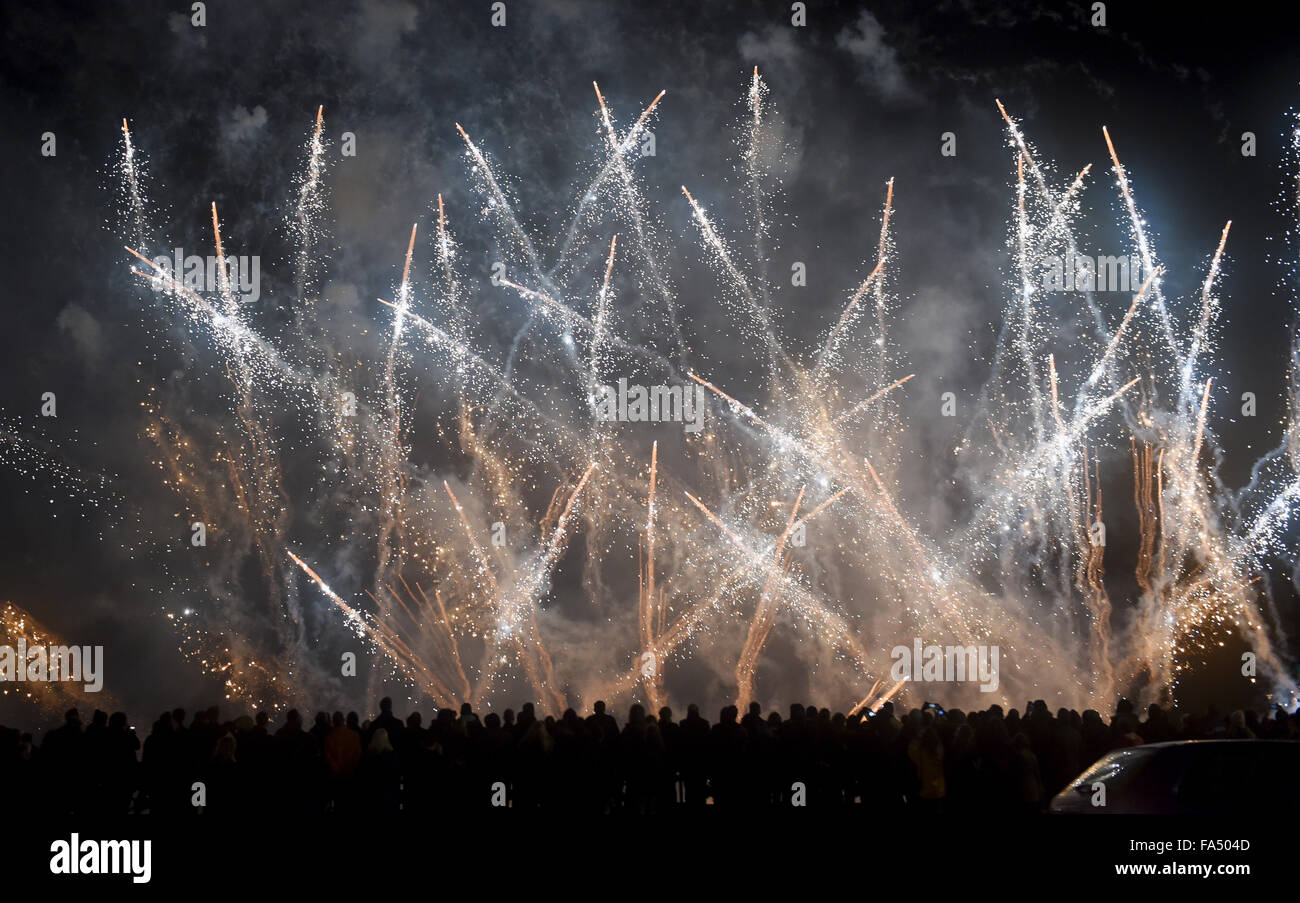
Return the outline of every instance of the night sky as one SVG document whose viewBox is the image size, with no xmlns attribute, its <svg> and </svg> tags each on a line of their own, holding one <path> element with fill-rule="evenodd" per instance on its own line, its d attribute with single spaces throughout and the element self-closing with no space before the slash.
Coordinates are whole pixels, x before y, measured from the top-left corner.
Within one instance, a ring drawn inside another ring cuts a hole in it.
<svg viewBox="0 0 1300 903">
<path fill-rule="evenodd" d="M 748 349 L 730 332 L 679 185 L 686 184 L 721 223 L 743 216 L 736 135 L 753 66 L 770 86 L 781 188 L 770 253 L 776 271 L 805 261 L 809 287 L 775 293 L 776 325 L 793 348 L 825 331 L 873 258 L 886 180 L 895 178 L 896 281 L 902 304 L 897 334 L 917 376 L 902 406 L 913 427 L 902 496 L 934 533 L 957 500 L 926 501 L 958 428 L 936 416 L 933 400 L 944 390 L 975 393 L 987 371 L 1010 262 L 1007 244 L 1016 166 L 994 98 L 1001 100 L 1062 180 L 1093 163 L 1079 225 L 1082 247 L 1121 254 L 1124 236 L 1101 128 L 1108 126 L 1154 233 L 1172 297 L 1195 292 L 1225 221 L 1230 220 L 1218 384 L 1225 400 L 1256 392 L 1259 416 L 1241 419 L 1229 402 L 1211 412 L 1227 484 L 1242 484 L 1256 456 L 1279 441 L 1294 310 L 1283 237 L 1293 224 L 1275 201 L 1284 188 L 1288 111 L 1300 97 L 1300 10 L 1239 3 L 1204 14 L 1184 4 L 1108 2 L 1106 28 L 1092 27 L 1089 3 L 808 3 L 807 27 L 791 27 L 790 3 L 507 2 L 507 27 L 491 27 L 491 2 L 208 2 L 202 29 L 183 2 L 6 3 L 0 9 L 5 217 L 0 222 L 5 320 L 0 331 L 0 424 L 114 499 L 115 513 L 19 468 L 0 467 L 0 596 L 29 610 L 70 642 L 106 645 L 108 687 L 139 722 L 170 705 L 195 706 L 219 698 L 220 685 L 181 659 L 160 598 L 145 537 L 184 543 L 142 429 L 141 405 L 151 384 L 201 411 L 217 389 L 185 384 L 197 347 L 173 340 L 128 269 L 113 165 L 124 116 L 147 163 L 159 252 L 210 247 L 209 204 L 217 202 L 231 252 L 261 254 L 263 298 L 287 289 L 292 248 L 280 227 L 307 133 L 321 104 L 329 141 L 330 256 L 322 310 L 340 340 L 372 343 L 386 312 L 371 299 L 391 296 L 413 221 L 427 228 L 441 192 L 465 250 L 464 273 L 484 283 L 495 256 L 454 125 L 460 122 L 508 179 L 543 256 L 550 254 L 597 156 L 594 80 L 623 125 L 665 90 L 654 124 L 656 155 L 637 164 L 646 197 L 661 222 L 686 327 L 700 366 L 744 390 Z M 517 297 L 483 288 L 476 300 L 489 343 L 507 343 L 527 317 Z M 43 392 L 57 394 L 58 419 L 38 417 Z M 356 157 L 338 155 L 341 133 L 356 134 Z M 1283 572 L 1281 604 L 1294 623 L 1294 598 Z M 940 155 L 940 135 L 955 132 L 957 156 Z M 56 134 L 57 156 L 41 155 L 44 132 Z M 1240 153 L 1245 131 L 1257 135 L 1256 156 Z M 423 465 L 438 466 L 437 452 L 416 446 Z M 1108 569 L 1130 571 L 1120 551 Z"/>
</svg>

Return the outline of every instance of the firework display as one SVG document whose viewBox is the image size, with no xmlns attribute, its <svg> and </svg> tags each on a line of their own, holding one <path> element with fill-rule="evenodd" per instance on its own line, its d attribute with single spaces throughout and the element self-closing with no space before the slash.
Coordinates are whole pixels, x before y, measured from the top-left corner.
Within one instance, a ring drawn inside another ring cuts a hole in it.
<svg viewBox="0 0 1300 903">
<path fill-rule="evenodd" d="M 528 697 L 554 713 L 595 700 L 786 699 L 807 695 L 871 708 L 912 690 L 891 671 L 890 649 L 912 640 L 1001 650 L 995 694 L 954 683 L 944 698 L 971 703 L 1043 697 L 1083 708 L 1126 694 L 1146 702 L 1176 699 L 1181 676 L 1230 641 L 1257 656 L 1260 689 L 1278 703 L 1296 702 L 1269 575 L 1295 558 L 1285 539 L 1300 492 L 1296 350 L 1281 441 L 1239 490 L 1222 483 L 1208 414 L 1216 403 L 1214 357 L 1226 224 L 1194 298 L 1171 298 L 1133 185 L 1121 161 L 1122 135 L 1100 134 L 1112 168 L 1060 180 L 1000 102 L 1014 184 L 1008 207 L 1010 264 L 995 354 L 983 388 L 964 405 L 951 471 L 969 506 L 961 523 L 939 533 L 915 514 L 925 502 L 900 495 L 899 467 L 909 452 L 905 399 L 914 375 L 893 328 L 907 313 L 893 256 L 894 180 L 884 183 L 860 284 L 843 294 L 841 312 L 813 347 L 795 347 L 776 321 L 767 250 L 775 191 L 761 162 L 770 148 L 768 87 L 756 68 L 748 80 L 737 154 L 748 210 L 740 228 L 718 220 L 690 184 L 677 197 L 649 197 L 635 174 L 641 140 L 672 102 L 662 92 L 623 124 L 594 85 L 598 158 L 552 259 L 545 259 L 490 155 L 460 125 L 465 170 L 481 206 L 457 212 L 438 197 L 430 223 L 414 223 L 392 291 L 369 302 L 382 350 L 374 359 L 334 344 L 316 321 L 320 285 L 330 266 L 326 109 L 316 110 L 283 224 L 296 241 L 289 292 L 250 306 L 211 204 L 211 261 L 206 275 L 156 256 L 171 245 L 154 223 L 146 171 L 125 120 L 119 164 L 126 258 L 154 315 L 206 351 L 195 372 L 226 379 L 225 410 L 195 411 L 152 391 L 145 439 L 186 523 L 205 535 L 202 603 L 168 611 L 194 664 L 224 677 L 228 698 L 275 707 L 300 694 L 353 699 L 393 682 L 439 706 L 498 705 Z M 665 246 L 692 238 L 667 234 L 657 210 L 685 200 L 726 321 L 760 365 L 739 380 L 703 363 L 683 325 Z M 1073 222 L 1088 188 L 1117 192 L 1138 279 L 1119 308 L 1087 289 L 1048 296 L 1038 278 L 1046 260 L 1078 257 Z M 1106 515 L 1124 505 L 1137 523 L 1136 569 L 1117 598 L 1107 571 Z M 490 279 L 469 272 L 455 240 L 457 218 L 483 220 L 497 237 L 501 258 Z M 481 328 L 505 293 L 529 310 L 526 324 L 504 348 Z M 339 675 L 348 652 L 373 662 L 361 692 Z M 789 636 L 800 671 L 765 666 L 770 645 Z M 1103 497 L 1103 474 L 1131 469 L 1132 498 Z M 1063 307 L 1089 324 L 1074 342 L 1061 342 Z M 421 392 L 438 398 L 439 418 L 417 417 Z M 177 568 L 172 589 L 195 578 Z"/>
</svg>

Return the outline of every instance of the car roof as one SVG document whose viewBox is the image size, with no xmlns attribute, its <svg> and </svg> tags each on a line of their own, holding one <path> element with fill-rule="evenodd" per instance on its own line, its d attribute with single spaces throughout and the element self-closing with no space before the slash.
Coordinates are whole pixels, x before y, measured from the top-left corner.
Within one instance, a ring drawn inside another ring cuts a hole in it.
<svg viewBox="0 0 1300 903">
<path fill-rule="evenodd" d="M 1255 745 L 1293 745 L 1300 746 L 1296 741 L 1268 739 L 1204 739 L 1197 740 L 1169 741 L 1142 745 L 1134 747 L 1129 747 L 1125 749 L 1164 749 L 1202 746 L 1223 745 L 1227 744 L 1234 745 L 1248 744 Z"/>
</svg>

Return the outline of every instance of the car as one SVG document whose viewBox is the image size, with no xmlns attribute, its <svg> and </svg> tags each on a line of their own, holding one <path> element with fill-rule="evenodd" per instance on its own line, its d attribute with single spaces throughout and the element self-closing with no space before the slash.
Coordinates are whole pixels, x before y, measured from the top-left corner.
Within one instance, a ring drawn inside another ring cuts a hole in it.
<svg viewBox="0 0 1300 903">
<path fill-rule="evenodd" d="M 1050 803 L 1049 812 L 1057 814 L 1185 814 L 1236 815 L 1272 812 L 1291 813 L 1300 805 L 1300 742 L 1267 740 L 1200 740 L 1155 743 L 1114 750 L 1101 758 L 1070 783 Z"/>
</svg>

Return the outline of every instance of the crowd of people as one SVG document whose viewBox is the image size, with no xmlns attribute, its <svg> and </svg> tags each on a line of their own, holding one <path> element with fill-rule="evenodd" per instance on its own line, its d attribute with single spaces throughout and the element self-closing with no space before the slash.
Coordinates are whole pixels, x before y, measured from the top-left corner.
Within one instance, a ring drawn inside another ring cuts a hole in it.
<svg viewBox="0 0 1300 903">
<path fill-rule="evenodd" d="M 38 803 L 44 812 L 85 814 L 164 813 L 274 814 L 466 810 L 491 806 L 645 813 L 705 805 L 733 808 L 799 805 L 815 807 L 865 806 L 886 814 L 907 811 L 1036 813 L 1089 764 L 1116 747 L 1181 739 L 1228 738 L 1300 739 L 1300 711 L 1186 714 L 1152 704 L 1142 717 L 1123 699 L 1108 722 L 1097 711 L 1050 710 L 1042 700 L 1005 713 L 1000 706 L 969 713 L 930 704 L 903 713 L 887 702 L 879 711 L 844 714 L 795 703 L 785 716 L 752 703 L 743 717 L 735 705 L 724 708 L 713 724 L 692 704 L 680 719 L 666 706 L 655 715 L 634 704 L 622 726 L 600 701 L 585 718 L 571 708 L 558 717 L 538 717 L 532 704 L 479 717 L 469 705 L 438 710 L 427 724 L 418 710 L 400 719 L 386 698 L 374 718 L 318 711 L 310 725 L 293 709 L 277 725 L 266 712 L 223 721 L 217 706 L 188 716 L 182 708 L 159 715 L 142 745 L 125 714 L 95 711 L 86 726 L 75 709 L 37 745 L 30 734 L 0 726 L 0 794 L 13 804 Z"/>
</svg>

